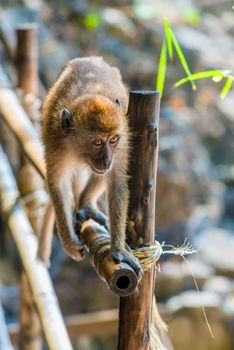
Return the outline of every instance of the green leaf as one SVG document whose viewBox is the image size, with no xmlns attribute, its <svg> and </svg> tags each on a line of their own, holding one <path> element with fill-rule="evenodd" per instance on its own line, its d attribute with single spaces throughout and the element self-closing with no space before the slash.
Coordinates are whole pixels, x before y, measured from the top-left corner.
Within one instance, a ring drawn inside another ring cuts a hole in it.
<svg viewBox="0 0 234 350">
<path fill-rule="evenodd" d="M 193 74 L 180 80 L 176 82 L 174 86 L 177 87 L 178 87 L 190 81 L 190 82 L 192 81 L 207 78 L 218 77 L 222 78 L 227 76 L 226 75 L 225 71 L 221 70 L 207 70 L 209 71 L 204 71 Z"/>
<path fill-rule="evenodd" d="M 94 12 L 90 12 L 86 14 L 84 18 L 84 23 L 86 27 L 90 30 L 94 30 L 101 26 L 101 22 L 100 18 L 99 14 L 98 14 Z"/>
<path fill-rule="evenodd" d="M 216 75 L 212 77 L 212 80 L 217 83 L 221 81 L 223 81 L 221 80 L 225 77 L 218 75 Z"/>
<path fill-rule="evenodd" d="M 221 92 L 220 96 L 223 100 L 225 97 L 232 87 L 233 82 L 233 78 L 232 77 L 228 77 L 226 80 L 226 81 L 221 91 Z"/>
<path fill-rule="evenodd" d="M 167 45 L 168 52 L 170 60 L 172 61 L 173 59 L 173 48 L 171 36 L 171 30 L 169 22 L 167 18 L 165 18 L 164 21 L 164 29 Z"/>
<path fill-rule="evenodd" d="M 167 64 L 167 53 L 166 40 L 164 39 L 161 50 L 160 55 L 158 70 L 156 85 L 156 90 L 160 92 L 161 97 L 162 97 L 165 83 L 165 79 Z"/>
<path fill-rule="evenodd" d="M 171 34 L 171 38 L 176 51 L 179 58 L 182 66 L 184 70 L 188 77 L 188 79 L 190 82 L 193 90 L 196 90 L 196 85 L 192 79 L 191 81 L 191 76 L 192 74 L 186 60 L 179 44 L 172 30 L 170 30 Z"/>
</svg>

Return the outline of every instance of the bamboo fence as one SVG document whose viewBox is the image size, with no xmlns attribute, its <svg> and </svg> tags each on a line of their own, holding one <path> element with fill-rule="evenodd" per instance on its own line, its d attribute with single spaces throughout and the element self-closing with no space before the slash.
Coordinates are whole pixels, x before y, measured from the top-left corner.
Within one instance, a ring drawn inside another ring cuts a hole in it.
<svg viewBox="0 0 234 350">
<path fill-rule="evenodd" d="M 71 350 L 72 347 L 65 328 L 64 322 L 62 318 L 57 299 L 47 270 L 44 263 L 36 259 L 37 249 L 37 239 L 33 231 L 29 221 L 19 200 L 20 196 L 12 171 L 7 158 L 1 146 L 0 149 L 0 200 L 2 212 L 7 219 L 7 224 L 15 242 L 30 286 L 33 300 L 38 312 L 48 346 L 50 350 Z"/>
</svg>

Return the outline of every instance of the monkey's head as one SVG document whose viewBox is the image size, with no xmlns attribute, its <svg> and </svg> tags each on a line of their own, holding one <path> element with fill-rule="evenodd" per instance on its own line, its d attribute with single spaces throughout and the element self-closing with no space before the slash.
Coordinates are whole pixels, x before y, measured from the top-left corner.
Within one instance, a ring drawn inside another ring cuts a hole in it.
<svg viewBox="0 0 234 350">
<path fill-rule="evenodd" d="M 61 127 L 68 141 L 71 140 L 73 146 L 78 158 L 81 159 L 89 165 L 93 172 L 99 175 L 105 174 L 109 170 L 110 170 L 117 154 L 124 150 L 127 152 L 127 140 L 128 134 L 126 118 L 117 98 L 114 103 L 108 98 L 98 95 L 90 96 L 89 94 L 76 99 L 68 108 L 64 108 L 61 114 Z"/>
</svg>

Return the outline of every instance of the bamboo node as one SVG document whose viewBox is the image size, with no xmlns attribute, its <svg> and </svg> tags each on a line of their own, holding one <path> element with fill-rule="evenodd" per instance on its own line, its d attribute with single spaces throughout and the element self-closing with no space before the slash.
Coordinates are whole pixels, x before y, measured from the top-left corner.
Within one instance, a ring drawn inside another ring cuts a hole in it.
<svg viewBox="0 0 234 350">
<path fill-rule="evenodd" d="M 89 247 L 89 251 L 90 255 L 95 255 L 97 250 L 104 246 L 110 245 L 110 238 L 109 234 L 107 235 L 103 235 L 96 238 Z"/>
<path fill-rule="evenodd" d="M 98 268 L 99 274 L 102 278 L 102 275 L 100 269 L 100 264 L 104 258 L 110 254 L 110 248 L 108 248 L 110 247 L 106 248 L 102 251 L 99 253 L 94 255 L 94 264 L 96 268 L 97 270 Z"/>
<path fill-rule="evenodd" d="M 1 206 L 3 211 L 7 217 L 8 218 L 13 214 L 15 210 L 19 203 L 20 203 L 21 199 L 20 195 L 18 195 L 16 191 L 12 190 L 12 192 L 11 194 L 9 190 L 9 196 L 7 193 L 7 196 L 2 195 L 0 201 L 0 206 Z"/>
<path fill-rule="evenodd" d="M 102 275 L 100 269 L 100 265 L 103 259 L 110 254 L 110 235 L 108 234 L 104 234 L 104 235 L 97 237 L 94 240 L 89 247 L 88 251 L 90 256 L 93 256 L 93 262 L 95 267 L 98 272 L 99 275 L 102 279 Z"/>
</svg>

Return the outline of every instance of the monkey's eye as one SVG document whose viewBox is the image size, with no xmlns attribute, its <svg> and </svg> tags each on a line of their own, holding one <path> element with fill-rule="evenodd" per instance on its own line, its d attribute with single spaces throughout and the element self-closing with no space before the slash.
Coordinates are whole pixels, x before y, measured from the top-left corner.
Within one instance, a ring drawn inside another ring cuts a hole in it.
<svg viewBox="0 0 234 350">
<path fill-rule="evenodd" d="M 117 135 L 113 136 L 111 139 L 110 137 L 109 143 L 115 144 L 113 143 L 115 143 L 119 140 L 119 136 Z"/>
<path fill-rule="evenodd" d="M 98 138 L 100 139 L 95 139 L 93 142 L 93 143 L 96 147 L 100 147 L 103 143 L 102 139 Z"/>
</svg>

